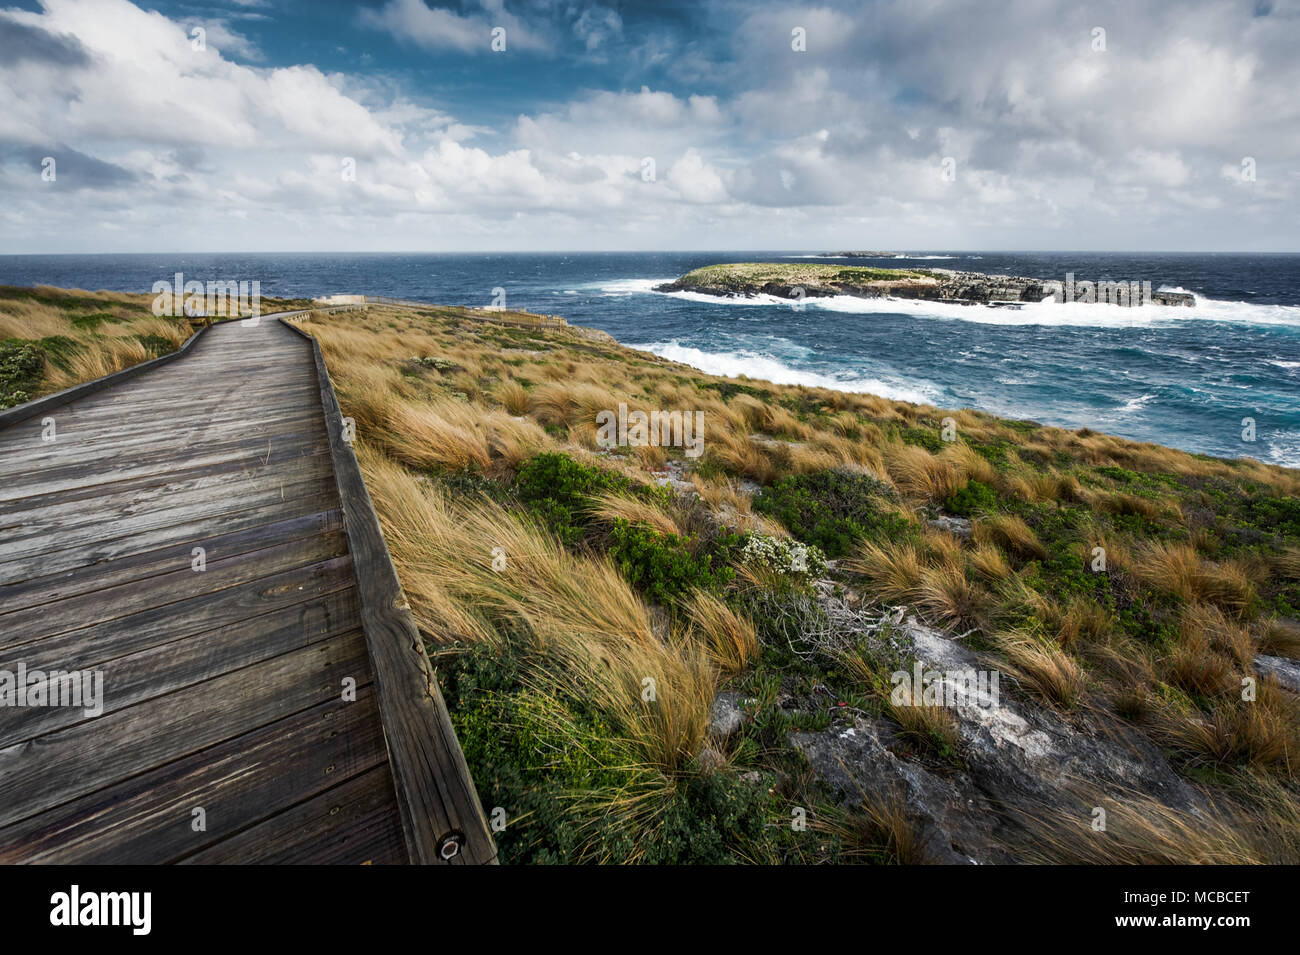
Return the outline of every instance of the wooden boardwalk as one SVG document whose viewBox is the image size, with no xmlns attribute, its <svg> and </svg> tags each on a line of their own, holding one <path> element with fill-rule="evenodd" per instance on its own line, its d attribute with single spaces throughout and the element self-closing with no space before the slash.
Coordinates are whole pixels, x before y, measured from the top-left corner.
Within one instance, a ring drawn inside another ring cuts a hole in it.
<svg viewBox="0 0 1300 955">
<path fill-rule="evenodd" d="M 340 446 L 332 388 L 318 377 L 319 354 L 312 342 L 268 315 L 255 326 L 235 321 L 208 329 L 183 357 L 0 430 L 0 672 L 83 671 L 102 674 L 102 714 L 81 706 L 0 706 L 0 862 L 214 863 L 221 862 L 386 863 L 492 861 L 493 849 L 462 757 L 396 587 L 375 590 L 392 572 L 383 543 L 368 536 L 374 518 L 349 449 Z"/>
</svg>

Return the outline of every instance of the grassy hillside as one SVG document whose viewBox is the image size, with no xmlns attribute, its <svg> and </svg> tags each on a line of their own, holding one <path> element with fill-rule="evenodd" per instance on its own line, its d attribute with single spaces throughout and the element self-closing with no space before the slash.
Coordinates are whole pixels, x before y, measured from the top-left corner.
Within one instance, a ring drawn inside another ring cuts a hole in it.
<svg viewBox="0 0 1300 955">
<path fill-rule="evenodd" d="M 834 797 L 790 744 L 791 730 L 824 731 L 841 712 L 867 713 L 893 728 L 899 757 L 959 779 L 966 757 L 948 709 L 891 705 L 888 674 L 911 661 L 882 628 L 845 631 L 843 621 L 904 604 L 1001 668 L 1015 699 L 1098 738 L 1118 728 L 1143 734 L 1215 808 L 1198 816 L 1109 792 L 1133 812 L 1108 840 L 1022 818 L 998 820 L 1025 838 L 1011 847 L 1017 858 L 1076 861 L 1300 861 L 1296 697 L 1251 668 L 1255 654 L 1300 657 L 1300 473 L 1247 460 L 1220 460 L 1099 434 L 812 388 L 713 377 L 572 329 L 529 329 L 526 316 L 371 306 L 366 314 L 314 315 L 299 325 L 320 340 L 345 413 L 356 420 L 358 454 L 413 610 L 426 636 L 486 809 L 503 808 L 508 826 L 497 836 L 505 861 L 923 861 L 927 855 L 900 802 L 868 793 L 854 806 Z M 703 412 L 703 455 L 689 458 L 679 447 L 598 447 L 597 415 L 623 404 L 634 409 Z M 742 730 L 723 739 L 709 734 L 710 710 L 720 689 L 732 692 L 745 716 Z M 1258 695 L 1243 700 L 1242 679 L 1255 676 Z M 803 810 L 808 830 L 791 828 L 791 812 Z"/>
</svg>

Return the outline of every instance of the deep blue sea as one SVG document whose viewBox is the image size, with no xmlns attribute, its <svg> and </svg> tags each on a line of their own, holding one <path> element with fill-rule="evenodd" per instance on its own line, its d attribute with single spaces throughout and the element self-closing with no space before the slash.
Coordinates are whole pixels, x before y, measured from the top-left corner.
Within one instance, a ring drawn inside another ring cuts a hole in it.
<svg viewBox="0 0 1300 955">
<path fill-rule="evenodd" d="M 870 392 L 949 408 L 970 407 L 1072 428 L 1085 427 L 1208 454 L 1251 457 L 1300 468 L 1300 254 L 913 253 L 906 259 L 812 259 L 847 264 L 911 267 L 933 266 L 1058 279 L 1151 282 L 1153 288 L 1188 290 L 1197 296 L 1196 308 L 1047 303 L 1016 309 L 841 298 L 818 300 L 719 300 L 696 295 L 654 293 L 651 287 L 701 265 L 731 261 L 780 261 L 806 257 L 810 252 L 743 252 L 512 254 L 192 254 L 0 256 L 0 283 L 143 292 L 181 270 L 189 280 L 260 280 L 262 295 L 291 296 L 360 293 L 452 304 L 489 305 L 495 288 L 505 289 L 507 306 L 563 316 L 574 323 L 604 329 L 620 341 L 715 373 Z M 1256 421 L 1256 441 L 1242 440 L 1242 419 Z"/>
</svg>

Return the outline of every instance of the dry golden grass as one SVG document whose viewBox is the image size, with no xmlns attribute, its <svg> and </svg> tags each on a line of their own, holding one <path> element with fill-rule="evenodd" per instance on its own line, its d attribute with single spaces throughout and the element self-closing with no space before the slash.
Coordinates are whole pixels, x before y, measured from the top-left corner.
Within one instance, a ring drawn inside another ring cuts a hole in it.
<svg viewBox="0 0 1300 955">
<path fill-rule="evenodd" d="M 825 811 L 810 823 L 809 829 L 835 840 L 841 847 L 842 856 L 848 861 L 867 860 L 878 863 L 901 865 L 920 865 L 932 862 L 927 853 L 924 836 L 907 812 L 906 801 L 902 794 L 893 793 L 880 798 L 864 794 L 855 809 Z"/>
<path fill-rule="evenodd" d="M 897 604 L 910 603 L 916 598 L 925 566 L 919 546 L 909 541 L 897 541 L 882 543 L 868 541 L 863 544 L 851 555 L 840 562 L 844 570 L 864 576 L 871 584 L 871 590 L 886 603 Z"/>
<path fill-rule="evenodd" d="M 1225 802 L 1194 813 L 1178 809 L 1137 793 L 1123 793 L 1117 799 L 1082 782 L 1074 787 L 1080 792 L 1077 807 L 1073 812 L 1051 806 L 1032 811 L 1013 810 L 1013 814 L 1030 835 L 1021 849 L 1027 861 L 1043 864 L 1148 866 L 1159 865 L 1241 865 L 1294 863 L 1300 859 L 1297 849 L 1293 801 L 1273 795 L 1272 802 L 1253 813 Z M 1106 810 L 1105 831 L 1093 830 L 1095 806 Z"/>
<path fill-rule="evenodd" d="M 1207 601 L 1235 614 L 1242 614 L 1250 607 L 1257 593 L 1246 566 L 1236 560 L 1217 563 L 1203 560 L 1190 544 L 1160 541 L 1148 542 L 1136 555 L 1132 568 L 1134 575 L 1145 584 L 1170 592 L 1186 602 Z"/>
<path fill-rule="evenodd" d="M 1105 638 L 1113 624 L 1112 614 L 1092 599 L 1083 597 L 1071 597 L 1061 606 L 1055 606 L 1051 622 L 1055 625 L 1057 641 L 1067 651 L 1083 644 L 1097 643 Z"/>
<path fill-rule="evenodd" d="M 983 626 L 988 607 L 988 595 L 983 589 L 971 583 L 960 566 L 943 563 L 936 566 L 923 568 L 913 591 L 913 603 L 928 620 L 941 626 L 964 630 Z"/>
<path fill-rule="evenodd" d="M 69 357 L 66 369 L 54 367 L 49 369 L 46 380 L 52 385 L 48 390 L 55 391 L 111 374 L 149 359 L 151 355 L 138 341 L 126 339 L 109 339 L 98 343 L 94 349 L 81 352 Z"/>
<path fill-rule="evenodd" d="M 956 468 L 965 480 L 975 480 L 992 486 L 998 480 L 998 473 L 991 463 L 984 458 L 968 445 L 963 443 L 952 443 L 943 449 L 939 457 Z"/>
<path fill-rule="evenodd" d="M 735 612 L 715 596 L 699 591 L 687 602 L 688 614 L 692 623 L 702 636 L 713 660 L 724 674 L 732 675 L 742 672 L 759 654 L 759 644 L 754 625 L 749 619 Z"/>
<path fill-rule="evenodd" d="M 1007 660 L 1005 670 L 1024 688 L 1052 705 L 1068 708 L 1079 702 L 1086 688 L 1086 682 L 1082 669 L 1072 657 L 1057 646 L 1026 632 L 1012 631 L 995 634 L 992 641 Z"/>
<path fill-rule="evenodd" d="M 648 609 L 616 570 L 603 560 L 571 554 L 548 533 L 486 499 L 474 502 L 453 502 L 434 486 L 421 483 L 399 465 L 364 445 L 358 449 L 367 483 L 416 620 L 421 629 L 438 639 L 517 640 L 519 631 L 528 633 L 537 668 L 532 678 L 553 691 L 573 694 L 615 719 L 622 738 L 645 764 L 669 773 L 681 769 L 701 746 L 718 680 L 714 655 L 726 638 L 743 644 L 743 622 L 701 606 L 701 615 L 716 629 L 661 635 L 653 627 Z M 504 567 L 494 568 L 498 556 L 504 556 Z"/>
<path fill-rule="evenodd" d="M 980 578 L 989 583 L 997 584 L 1008 579 L 1014 572 L 1003 551 L 994 544 L 983 543 L 977 545 L 968 552 L 967 559 L 971 570 Z"/>
<path fill-rule="evenodd" d="M 1187 764 L 1219 767 L 1248 766 L 1263 768 L 1292 765 L 1297 744 L 1295 704 L 1278 696 L 1285 691 L 1272 690 L 1268 681 L 1260 681 L 1258 699 L 1253 702 L 1230 700 L 1222 703 L 1207 715 L 1189 708 L 1166 704 L 1156 709 L 1146 722 L 1148 732 L 1165 747 L 1179 754 Z"/>
<path fill-rule="evenodd" d="M 1296 659 L 1300 659 L 1300 626 L 1295 623 L 1274 618 L 1263 622 L 1257 647 L 1259 653 Z"/>
<path fill-rule="evenodd" d="M 511 415 L 520 416 L 527 414 L 530 406 L 530 399 L 526 388 L 512 379 L 501 382 L 494 392 L 495 398 L 502 404 Z"/>
<path fill-rule="evenodd" d="M 963 469 L 951 460 L 936 456 L 920 446 L 892 443 L 884 446 L 881 450 L 887 471 L 895 486 L 906 495 L 914 500 L 939 503 L 945 500 L 962 487 L 965 482 Z"/>
<path fill-rule="evenodd" d="M 1025 521 L 1017 515 L 1007 514 L 996 514 L 975 521 L 973 531 L 975 539 L 982 543 L 997 545 L 1006 551 L 1023 559 L 1044 560 L 1048 555 L 1048 551 Z"/>
<path fill-rule="evenodd" d="M 590 509 L 592 516 L 608 521 L 622 520 L 647 526 L 663 534 L 682 535 L 681 529 L 672 516 L 662 509 L 644 498 L 615 492 L 607 492 L 597 497 L 592 503 Z"/>
<path fill-rule="evenodd" d="M 1300 580 L 1300 548 L 1289 548 L 1276 558 L 1277 573 L 1285 579 L 1293 581 Z"/>
</svg>

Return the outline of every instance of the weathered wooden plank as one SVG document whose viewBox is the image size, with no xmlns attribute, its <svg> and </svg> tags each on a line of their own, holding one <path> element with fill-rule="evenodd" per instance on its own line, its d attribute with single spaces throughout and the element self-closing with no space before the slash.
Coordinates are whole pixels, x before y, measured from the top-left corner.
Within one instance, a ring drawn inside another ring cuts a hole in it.
<svg viewBox="0 0 1300 955">
<path fill-rule="evenodd" d="M 369 686 L 363 686 L 352 703 L 337 699 L 319 704 L 205 750 L 0 829 L 0 862 L 149 864 L 167 862 L 213 845 L 321 793 L 336 784 L 385 764 L 386 759 L 374 695 Z M 194 810 L 203 809 L 205 829 L 194 831 Z M 396 818 L 391 818 L 390 830 L 401 834 Z"/>
<path fill-rule="evenodd" d="M 166 495 L 172 489 L 203 485 L 206 481 L 229 479 L 251 480 L 265 474 L 268 480 L 286 473 L 301 474 L 303 468 L 316 469 L 319 465 L 312 459 L 330 455 L 326 442 L 306 455 L 297 450 L 291 454 L 281 452 L 272 456 L 267 463 L 256 462 L 252 467 L 241 461 L 231 461 L 194 467 L 178 467 L 169 472 L 160 472 L 114 482 L 110 485 L 89 485 L 79 488 L 54 492 L 44 492 L 0 502 L 0 520 L 9 520 L 12 516 L 32 512 L 39 513 L 46 507 L 64 507 L 102 501 L 111 502 L 119 496 L 145 491 Z M 213 500 L 220 500 L 223 495 L 214 489 Z M 332 475 L 332 463 L 327 469 Z"/>
<path fill-rule="evenodd" d="M 0 633 L 0 659 L 15 666 L 21 660 L 29 669 L 74 668 L 89 659 L 106 660 L 163 643 L 177 633 L 208 630 L 254 617 L 353 585 L 351 557 L 343 556 L 261 578 L 245 584 L 205 594 L 102 623 L 35 640 L 20 637 L 11 644 L 8 632 Z M 13 668 L 0 663 L 0 669 Z"/>
<path fill-rule="evenodd" d="M 293 431 L 293 424 L 317 418 L 315 407 L 303 407 L 304 395 L 279 392 L 275 404 L 205 414 L 196 412 L 183 414 L 160 397 L 148 414 L 140 414 L 124 420 L 108 420 L 90 425 L 70 425 L 55 418 L 55 440 L 0 441 L 1 474 L 15 474 L 35 466 L 46 466 L 86 452 L 132 453 L 150 447 L 183 447 L 197 438 L 207 440 L 252 432 Z"/>
<path fill-rule="evenodd" d="M 206 555 L 203 570 L 195 570 L 188 554 L 168 572 L 97 589 L 91 592 L 0 614 L 1 642 L 8 646 L 28 640 L 53 637 L 80 628 L 98 625 L 213 594 L 347 554 L 347 540 L 341 532 L 280 541 L 270 537 L 262 548 L 228 556 L 213 553 Z"/>
<path fill-rule="evenodd" d="M 268 503 L 314 494 L 326 501 L 336 496 L 330 471 L 319 460 L 292 466 L 283 465 L 262 474 L 233 473 L 215 490 L 211 481 L 170 487 L 168 492 L 152 490 L 113 494 L 60 505 L 48 505 L 27 511 L 0 515 L 0 557 L 58 549 L 58 538 L 76 543 L 93 536 L 103 539 L 102 529 L 111 521 L 125 521 L 130 532 L 182 522 L 173 517 L 195 513 L 206 507 L 207 514 L 217 510 L 246 509 Z M 44 543 L 30 543 L 29 538 L 44 538 Z"/>
<path fill-rule="evenodd" d="M 336 634 L 360 629 L 360 610 L 354 588 L 346 588 L 212 630 L 174 634 L 174 639 L 141 651 L 106 660 L 88 659 L 79 662 L 79 668 L 103 671 L 105 691 L 104 712 L 111 712 L 311 644 Z M 84 711 L 63 707 L 4 708 L 0 713 L 0 748 L 85 720 Z"/>
<path fill-rule="evenodd" d="M 75 726 L 0 750 L 0 826 L 9 825 L 272 722 L 299 711 L 340 697 L 345 677 L 361 683 L 368 672 L 363 638 L 356 633 L 341 635 L 270 660 Z"/>
<path fill-rule="evenodd" d="M 246 436 L 222 442 L 216 442 L 191 449 L 162 449 L 146 452 L 125 462 L 103 467 L 84 461 L 43 468 L 38 471 L 28 471 L 14 477 L 11 483 L 0 489 L 4 500 L 28 496 L 39 489 L 41 494 L 93 485 L 102 485 L 155 473 L 166 473 L 171 465 L 195 466 L 226 461 L 242 461 L 251 466 L 260 461 L 268 462 L 273 454 L 302 453 L 316 446 L 324 439 L 315 428 L 304 425 L 303 430 L 290 434 L 261 437 Z"/>
<path fill-rule="evenodd" d="M 263 864 L 296 865 L 304 864 L 375 865 L 406 863 L 406 853 L 391 776 L 385 763 L 353 777 L 318 796 L 181 860 L 183 864 Z"/>
<path fill-rule="evenodd" d="M 337 507 L 337 500 L 325 499 L 315 493 L 307 493 L 263 506 L 206 514 L 190 522 L 146 529 L 138 533 L 125 535 L 114 539 L 88 541 L 81 545 L 0 562 L 0 584 L 54 574 L 131 555 L 150 551 L 179 542 L 196 540 L 224 530 L 230 531 L 254 527 L 281 519 L 315 513 L 324 508 Z"/>
<path fill-rule="evenodd" d="M 194 546 L 202 546 L 209 555 L 234 556 L 263 546 L 267 540 L 289 541 L 304 537 L 335 532 L 342 528 L 341 512 L 335 509 L 259 525 L 252 528 L 185 541 L 179 544 L 94 565 L 0 587 L 0 627 L 4 627 L 3 614 L 37 605 L 50 603 L 129 581 L 142 579 L 166 572 L 191 561 Z"/>
</svg>

